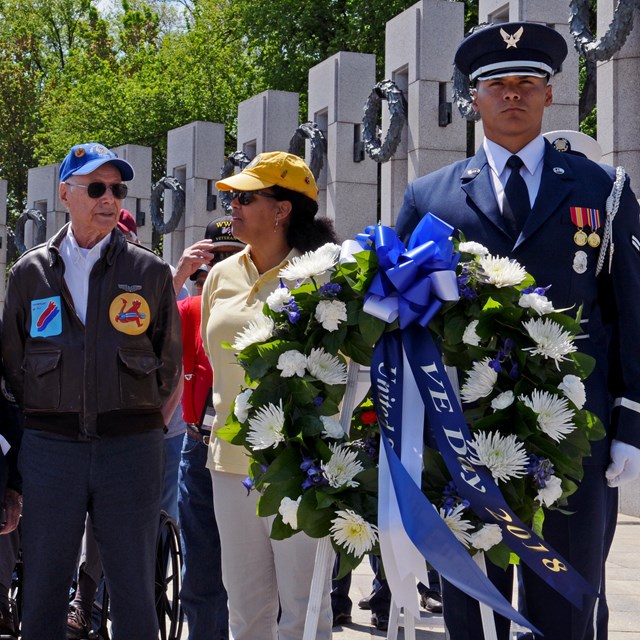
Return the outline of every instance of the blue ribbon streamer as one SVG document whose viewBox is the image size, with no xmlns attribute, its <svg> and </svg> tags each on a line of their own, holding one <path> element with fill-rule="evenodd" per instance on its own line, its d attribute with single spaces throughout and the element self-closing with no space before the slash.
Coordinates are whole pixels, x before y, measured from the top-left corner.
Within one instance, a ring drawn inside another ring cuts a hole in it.
<svg viewBox="0 0 640 640">
<path fill-rule="evenodd" d="M 375 347 L 371 367 L 371 374 L 375 403 L 381 434 L 381 440 L 386 451 L 392 483 L 394 488 L 403 525 L 408 536 L 427 561 L 448 581 L 470 596 L 486 604 L 502 615 L 528 628 L 533 628 L 521 614 L 517 612 L 477 566 L 467 551 L 452 533 L 437 511 L 424 495 L 404 467 L 395 451 L 400 451 L 401 441 L 403 374 L 402 359 L 402 342 L 399 331 L 385 334 Z"/>
</svg>

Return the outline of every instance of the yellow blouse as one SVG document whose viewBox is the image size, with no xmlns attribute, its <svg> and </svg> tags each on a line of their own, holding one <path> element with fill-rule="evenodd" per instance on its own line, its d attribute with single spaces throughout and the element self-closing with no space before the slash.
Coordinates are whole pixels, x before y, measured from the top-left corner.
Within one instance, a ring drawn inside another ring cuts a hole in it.
<svg viewBox="0 0 640 640">
<path fill-rule="evenodd" d="M 250 321 L 260 315 L 267 298 L 279 285 L 278 273 L 293 257 L 301 255 L 299 251 L 293 249 L 281 264 L 260 275 L 251 259 L 248 248 L 227 258 L 213 267 L 205 282 L 202 297 L 202 320 L 201 329 L 204 348 L 214 369 L 213 402 L 216 412 L 213 426 L 214 430 L 224 425 L 229 414 L 231 405 L 240 391 L 244 381 L 244 370 L 236 361 L 233 351 L 220 347 L 223 341 L 233 344 L 236 337 Z M 212 470 L 247 475 L 249 462 L 247 451 L 243 448 L 212 436 L 209 447 L 207 467 Z"/>
</svg>

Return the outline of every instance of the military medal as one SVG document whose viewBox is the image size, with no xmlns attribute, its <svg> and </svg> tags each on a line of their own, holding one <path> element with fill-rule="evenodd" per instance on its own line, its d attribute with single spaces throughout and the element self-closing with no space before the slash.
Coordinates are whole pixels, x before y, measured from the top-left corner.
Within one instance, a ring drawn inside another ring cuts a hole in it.
<svg viewBox="0 0 640 640">
<path fill-rule="evenodd" d="M 588 241 L 588 237 L 586 233 L 581 229 L 579 229 L 574 235 L 574 241 L 576 245 L 580 246 L 584 246 Z"/>
<path fill-rule="evenodd" d="M 579 229 L 574 235 L 574 241 L 577 246 L 584 246 L 587 242 L 587 234 L 582 230 L 585 225 L 584 208 L 580 207 L 571 207 L 570 210 L 572 223 Z"/>
<path fill-rule="evenodd" d="M 581 247 L 587 244 L 594 248 L 599 247 L 601 240 L 597 232 L 600 226 L 600 221 L 599 210 L 585 207 L 571 207 L 570 209 L 572 222 L 578 229 L 574 235 L 574 240 L 575 244 Z M 588 235 L 584 230 L 585 225 L 591 228 L 591 231 Z"/>
<path fill-rule="evenodd" d="M 596 209 L 587 209 L 588 223 L 591 229 L 592 230 L 587 239 L 589 246 L 595 248 L 599 246 L 601 242 L 600 237 L 597 232 L 600 226 L 600 222 L 599 211 Z"/>
</svg>

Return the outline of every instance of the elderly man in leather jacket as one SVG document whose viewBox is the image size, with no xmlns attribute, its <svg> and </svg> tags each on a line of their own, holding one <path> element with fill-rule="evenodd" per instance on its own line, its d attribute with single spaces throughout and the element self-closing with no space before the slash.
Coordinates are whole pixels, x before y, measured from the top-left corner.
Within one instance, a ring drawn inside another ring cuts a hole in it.
<svg viewBox="0 0 640 640">
<path fill-rule="evenodd" d="M 74 146 L 60 166 L 59 196 L 69 212 L 70 222 L 46 243 L 27 251 L 11 269 L 4 308 L 2 338 L 5 373 L 25 419 L 19 464 L 23 479 L 24 510 L 23 515 L 24 594 L 23 637 L 27 640 L 60 640 L 65 639 L 68 597 L 87 512 L 91 516 L 110 594 L 114 640 L 156 640 L 159 631 L 154 602 L 154 557 L 163 483 L 163 412 L 179 382 L 181 367 L 181 332 L 169 266 L 148 250 L 127 241 L 116 225 L 127 186 L 134 174 L 130 164 L 102 145 L 91 143 Z"/>
</svg>

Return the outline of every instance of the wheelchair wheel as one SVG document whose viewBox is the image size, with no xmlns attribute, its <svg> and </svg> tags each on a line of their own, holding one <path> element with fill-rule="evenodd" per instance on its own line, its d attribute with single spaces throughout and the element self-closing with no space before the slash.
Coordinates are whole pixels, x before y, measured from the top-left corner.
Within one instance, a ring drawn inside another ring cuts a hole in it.
<svg viewBox="0 0 640 640">
<path fill-rule="evenodd" d="M 181 584 L 181 576 L 182 554 L 180 544 L 178 527 L 174 520 L 163 511 L 161 515 L 157 547 L 155 588 L 156 598 L 156 608 L 160 630 L 160 640 L 179 640 L 182 631 L 183 621 L 183 612 L 180 605 L 179 595 Z"/>
</svg>

